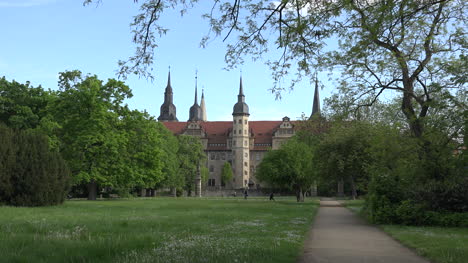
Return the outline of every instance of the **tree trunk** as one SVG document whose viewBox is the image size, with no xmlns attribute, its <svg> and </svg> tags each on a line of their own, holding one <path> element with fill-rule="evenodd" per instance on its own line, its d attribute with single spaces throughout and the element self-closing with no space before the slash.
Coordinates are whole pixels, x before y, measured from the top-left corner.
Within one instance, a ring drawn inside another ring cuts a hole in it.
<svg viewBox="0 0 468 263">
<path fill-rule="evenodd" d="M 301 187 L 299 185 L 296 190 L 296 196 L 297 202 L 304 202 L 304 196 L 303 196 L 304 194 Z"/>
<path fill-rule="evenodd" d="M 344 195 L 344 184 L 343 179 L 339 179 L 338 181 L 337 190 L 337 196 L 339 197 L 343 197 Z"/>
<path fill-rule="evenodd" d="M 357 192 L 354 180 L 354 179 L 351 175 L 350 180 L 351 186 L 352 196 L 353 200 L 356 200 L 357 198 Z"/>
<path fill-rule="evenodd" d="M 97 183 L 93 180 L 91 180 L 88 184 L 87 186 L 88 190 L 88 200 L 96 200 L 97 196 Z"/>
</svg>

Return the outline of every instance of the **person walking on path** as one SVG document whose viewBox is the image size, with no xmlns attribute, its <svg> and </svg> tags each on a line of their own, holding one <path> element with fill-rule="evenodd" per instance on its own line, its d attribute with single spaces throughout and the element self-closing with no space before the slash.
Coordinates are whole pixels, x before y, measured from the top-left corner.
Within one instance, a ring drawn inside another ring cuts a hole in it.
<svg viewBox="0 0 468 263">
<path fill-rule="evenodd" d="M 304 245 L 303 253 L 298 262 L 301 263 L 359 263 L 369 262 L 388 263 L 430 263 L 413 252 L 396 241 L 376 227 L 367 223 L 361 218 L 346 208 L 342 207 L 339 202 L 332 200 L 320 201 L 320 208 Z"/>
<path fill-rule="evenodd" d="M 271 200 L 275 201 L 274 197 L 274 193 L 272 191 L 269 198 L 270 202 Z"/>
<path fill-rule="evenodd" d="M 245 189 L 244 194 L 244 199 L 247 199 L 248 195 L 248 193 L 247 189 Z"/>
</svg>

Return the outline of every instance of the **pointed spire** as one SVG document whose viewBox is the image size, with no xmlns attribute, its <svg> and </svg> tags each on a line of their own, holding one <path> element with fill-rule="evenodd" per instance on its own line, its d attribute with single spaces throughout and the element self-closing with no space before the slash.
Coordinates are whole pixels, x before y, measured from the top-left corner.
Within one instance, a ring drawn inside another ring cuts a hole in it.
<svg viewBox="0 0 468 263">
<path fill-rule="evenodd" d="M 202 87 L 202 93 L 200 106 L 201 110 L 201 120 L 203 121 L 207 121 L 207 118 L 206 109 L 204 95 L 204 90 Z"/>
<path fill-rule="evenodd" d="M 170 68 L 169 66 L 168 79 L 168 80 L 166 88 L 164 94 L 164 101 L 160 109 L 160 115 L 158 118 L 159 121 L 178 121 L 178 120 L 176 116 L 176 108 L 174 104 L 173 103 L 173 91 L 171 85 L 170 72 Z"/>
<path fill-rule="evenodd" d="M 197 101 L 197 79 L 198 79 L 197 75 L 197 71 L 196 70 L 195 81 L 195 97 L 194 104 L 198 104 Z"/>
<path fill-rule="evenodd" d="M 249 110 L 248 106 L 245 102 L 245 96 L 243 92 L 243 87 L 242 78 L 242 74 L 240 77 L 240 84 L 239 88 L 238 101 L 234 106 L 233 111 L 233 115 L 249 115 Z"/>
<path fill-rule="evenodd" d="M 195 81 L 195 94 L 194 103 L 191 108 L 190 106 L 189 115 L 189 121 L 198 121 L 202 119 L 202 113 L 201 108 L 198 104 L 197 95 L 197 81 L 198 79 L 197 72 L 196 70 Z"/>
<path fill-rule="evenodd" d="M 315 115 L 316 114 L 320 115 L 320 104 L 319 93 L 318 80 L 317 71 L 315 74 L 315 88 L 313 101 L 313 105 L 311 117 Z"/>
<path fill-rule="evenodd" d="M 170 69 L 170 65 L 169 67 L 168 76 L 167 87 L 171 87 L 171 77 L 170 72 L 171 74 Z"/>
<path fill-rule="evenodd" d="M 243 95 L 242 96 L 244 95 L 243 92 L 243 91 L 242 76 L 241 74 L 240 79 L 240 84 L 239 91 L 239 95 Z"/>
</svg>

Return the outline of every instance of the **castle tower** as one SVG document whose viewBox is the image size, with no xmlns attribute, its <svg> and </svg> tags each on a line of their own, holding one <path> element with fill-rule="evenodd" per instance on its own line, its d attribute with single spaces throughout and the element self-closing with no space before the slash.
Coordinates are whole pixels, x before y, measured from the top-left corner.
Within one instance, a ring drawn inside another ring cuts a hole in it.
<svg viewBox="0 0 468 263">
<path fill-rule="evenodd" d="M 203 121 L 207 121 L 207 116 L 205 103 L 204 94 L 204 89 L 202 89 L 202 93 L 200 106 L 201 110 L 201 120 Z"/>
<path fill-rule="evenodd" d="M 248 187 L 249 180 L 250 176 L 249 147 L 249 110 L 248 106 L 245 102 L 245 97 L 243 93 L 242 76 L 240 79 L 240 86 L 239 90 L 238 101 L 233 108 L 233 121 L 232 142 L 234 177 L 234 188 L 239 189 Z"/>
<path fill-rule="evenodd" d="M 189 114 L 189 120 L 187 121 L 199 121 L 202 119 L 201 114 L 201 108 L 198 104 L 197 97 L 197 76 L 196 74 L 195 81 L 195 95 L 194 104 L 190 107 Z"/>
<path fill-rule="evenodd" d="M 318 81 L 317 74 L 316 72 L 315 79 L 315 89 L 313 101 L 312 114 L 311 112 L 310 120 L 314 115 L 318 114 L 320 117 L 320 103 L 319 94 Z"/>
<path fill-rule="evenodd" d="M 160 108 L 160 115 L 158 118 L 158 120 L 163 122 L 168 121 L 173 122 L 177 122 L 178 120 L 176 116 L 176 108 L 174 104 L 173 103 L 173 91 L 171 85 L 170 72 L 169 70 L 168 76 L 168 80 L 164 95 L 164 101 Z"/>
</svg>

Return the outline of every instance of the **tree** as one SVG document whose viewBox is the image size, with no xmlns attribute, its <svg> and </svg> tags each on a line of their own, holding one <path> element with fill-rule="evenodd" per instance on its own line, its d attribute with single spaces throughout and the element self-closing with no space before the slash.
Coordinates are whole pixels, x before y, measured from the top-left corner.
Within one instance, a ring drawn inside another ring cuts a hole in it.
<svg viewBox="0 0 468 263">
<path fill-rule="evenodd" d="M 231 181 L 233 177 L 232 167 L 231 166 L 229 162 L 225 162 L 223 166 L 221 178 L 223 186 L 224 185 Z"/>
<path fill-rule="evenodd" d="M 363 192 L 367 192 L 367 186 L 369 181 L 368 174 L 366 169 L 369 164 L 373 162 L 373 158 L 369 151 L 373 130 L 368 123 L 363 122 L 353 121 L 354 122 L 335 123 L 328 132 L 324 135 L 317 148 L 315 154 L 315 160 L 318 164 L 319 169 L 322 176 L 323 180 L 334 178 L 338 180 L 347 180 L 351 187 L 351 192 L 353 199 L 357 198 L 359 190 Z"/>
<path fill-rule="evenodd" d="M 179 174 L 183 179 L 183 185 L 178 185 L 183 187 L 187 192 L 189 197 L 194 189 L 197 173 L 206 159 L 206 156 L 203 150 L 203 146 L 201 142 L 198 138 L 192 136 L 182 135 L 178 135 L 179 147 L 177 154 L 179 162 L 179 168 L 178 170 Z"/>
<path fill-rule="evenodd" d="M 283 145 L 277 150 L 273 150 L 267 153 L 258 168 L 256 176 L 260 181 L 268 183 L 273 186 L 285 188 L 296 191 L 297 202 L 303 202 L 305 193 L 312 185 L 316 179 L 316 174 L 314 170 L 314 164 L 312 161 L 313 153 L 311 148 L 305 143 L 298 140 L 297 137 L 292 137 L 287 143 Z"/>
<path fill-rule="evenodd" d="M 8 81 L 4 77 L 0 79 L 0 120 L 9 127 L 16 129 L 31 130 L 39 134 L 48 135 L 50 149 L 54 151 L 58 150 L 58 138 L 56 133 L 58 125 L 50 114 L 47 108 L 57 97 L 55 92 L 44 90 L 41 86 L 37 87 L 31 86 L 29 82 L 22 84 L 15 81 Z"/>
<path fill-rule="evenodd" d="M 344 0 L 332 1 L 290 0 L 276 1 L 254 0 L 215 0 L 204 17 L 210 21 L 210 32 L 216 37 L 223 35 L 225 40 L 230 36 L 238 38 L 227 46 L 226 59 L 229 68 L 243 62 L 243 57 L 250 55 L 255 59 L 261 57 L 275 45 L 280 52 L 279 58 L 268 61 L 276 84 L 280 84 L 282 78 L 296 71 L 298 78 L 292 82 L 291 87 L 303 76 L 311 77 L 314 70 L 322 68 L 341 71 L 340 90 L 354 99 L 357 107 L 373 104 L 383 93 L 389 91 L 401 94 L 401 109 L 414 136 L 421 137 L 424 132 L 425 119 L 436 98 L 432 95 L 443 89 L 455 89 L 464 87 L 466 80 L 462 72 L 466 72 L 466 17 L 467 3 L 461 0 L 405 0 L 371 1 Z M 151 69 L 158 36 L 164 35 L 169 30 L 158 24 L 158 19 L 168 9 L 180 9 L 182 15 L 201 1 L 194 0 L 142 0 L 139 14 L 135 16 L 131 25 L 134 34 L 133 41 L 137 45 L 135 54 L 126 61 L 119 62 L 121 75 L 136 74 L 151 77 Z M 201 45 L 205 46 L 212 35 L 202 37 Z M 281 85 L 275 85 L 273 91 L 281 92 Z M 359 104 L 361 98 L 367 98 L 368 104 Z M 457 70 L 453 65 L 465 66 L 464 70 Z M 85 4 L 102 0 L 84 0 Z M 337 46 L 329 44 L 337 42 Z"/>
<path fill-rule="evenodd" d="M 70 181 L 68 168 L 59 153 L 49 151 L 47 136 L 36 134 L 29 131 L 15 130 L 6 127 L 0 123 L 0 201 L 10 205 L 19 206 L 37 206 L 56 205 L 64 202 L 68 190 Z"/>
<path fill-rule="evenodd" d="M 158 128 L 161 135 L 164 139 L 162 145 L 163 154 L 162 158 L 163 164 L 163 174 L 164 178 L 161 184 L 162 186 L 169 187 L 174 197 L 176 197 L 178 187 L 182 187 L 184 184 L 184 178 L 182 173 L 179 173 L 179 159 L 178 155 L 179 149 L 179 141 L 177 137 L 172 134 L 164 125 L 159 125 Z"/>
<path fill-rule="evenodd" d="M 163 168 L 165 164 L 163 158 L 165 157 L 163 147 L 164 141 L 170 139 L 166 137 L 173 137 L 171 133 L 169 136 L 161 133 L 162 128 L 162 124 L 158 122 L 146 112 L 142 112 L 135 110 L 124 113 L 122 118 L 123 124 L 119 132 L 124 134 L 126 143 L 125 151 L 121 151 L 119 155 L 123 156 L 121 163 L 112 162 L 116 167 L 115 175 L 119 175 L 116 179 L 116 186 L 121 186 L 127 189 L 127 193 L 131 189 L 136 187 L 153 188 L 163 180 Z"/>
<path fill-rule="evenodd" d="M 124 156 L 120 152 L 126 152 L 127 141 L 125 135 L 116 128 L 120 125 L 120 118 L 127 109 L 122 104 L 124 99 L 131 97 L 131 91 L 123 82 L 111 79 L 105 84 L 95 76 L 84 76 L 78 71 L 69 71 L 60 74 L 58 98 L 51 107 L 55 118 L 61 127 L 60 135 L 61 145 L 61 152 L 71 169 L 74 184 L 86 183 L 88 187 L 88 199 L 92 200 L 96 199 L 98 183 L 104 186 L 115 186 L 117 180 L 115 176 L 122 172 L 122 168 L 116 166 L 125 165 Z"/>
</svg>

